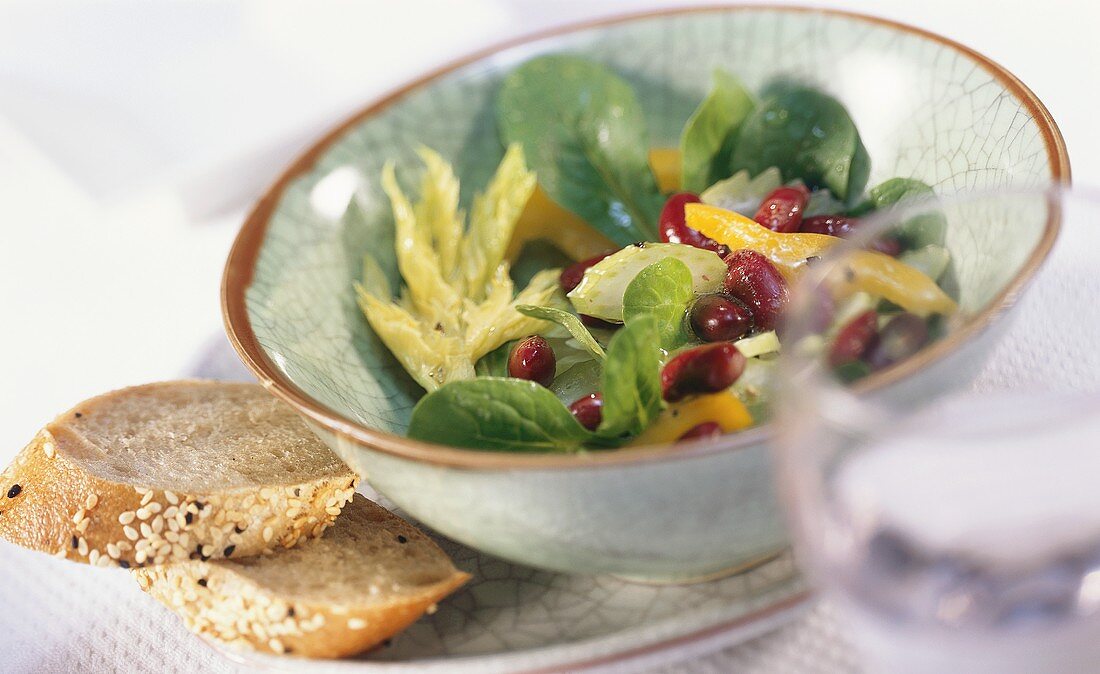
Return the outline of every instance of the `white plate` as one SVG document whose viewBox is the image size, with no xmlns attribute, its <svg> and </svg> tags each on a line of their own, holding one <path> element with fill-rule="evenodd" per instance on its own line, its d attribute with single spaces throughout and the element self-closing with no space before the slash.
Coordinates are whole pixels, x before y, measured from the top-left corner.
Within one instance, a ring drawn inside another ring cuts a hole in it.
<svg viewBox="0 0 1100 674">
<path fill-rule="evenodd" d="M 436 613 L 421 619 L 387 645 L 357 659 L 337 661 L 308 660 L 240 652 L 218 644 L 210 644 L 235 662 L 263 670 L 347 673 L 436 672 L 461 673 L 573 671 L 675 659 L 673 648 L 683 657 L 705 653 L 752 638 L 789 620 L 806 606 L 808 594 L 787 552 L 747 572 L 719 580 L 685 586 L 658 586 L 642 585 L 607 577 L 572 576 L 541 571 L 508 563 L 436 537 L 460 568 L 473 574 L 472 582 L 442 602 Z"/>
<path fill-rule="evenodd" d="M 432 535 L 459 567 L 473 575 L 471 582 L 439 605 L 437 612 L 420 620 L 386 646 L 355 659 L 336 661 L 309 660 L 241 652 L 211 641 L 210 645 L 233 661 L 259 670 L 349 673 L 435 672 L 462 673 L 576 671 L 666 662 L 702 654 L 753 638 L 788 621 L 806 607 L 809 593 L 788 552 L 743 572 L 717 580 L 689 585 L 644 585 L 606 576 L 581 576 L 552 573 L 513 564 Z M 196 359 L 188 374 L 199 378 L 251 380 L 223 338 L 216 338 Z M 365 496 L 397 510 L 364 486 Z"/>
</svg>

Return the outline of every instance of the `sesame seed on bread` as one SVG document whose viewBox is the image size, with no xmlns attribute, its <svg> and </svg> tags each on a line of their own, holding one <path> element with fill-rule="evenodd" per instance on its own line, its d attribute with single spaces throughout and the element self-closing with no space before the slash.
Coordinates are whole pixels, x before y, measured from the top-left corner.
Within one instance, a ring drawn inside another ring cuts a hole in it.
<svg viewBox="0 0 1100 674">
<path fill-rule="evenodd" d="M 334 524 L 318 539 L 306 541 L 294 549 L 254 558 L 198 561 L 139 569 L 133 572 L 143 590 L 179 614 L 191 631 L 222 641 L 237 648 L 308 657 L 340 658 L 371 648 L 408 626 L 470 578 L 455 568 L 447 556 L 426 536 L 391 512 L 357 495 Z"/>
<path fill-rule="evenodd" d="M 89 399 L 63 414 L 43 429 L 0 476 L 0 538 L 61 557 L 94 565 L 130 568 L 178 561 L 245 557 L 294 546 L 300 539 L 320 536 L 354 494 L 357 478 L 306 426 L 293 410 L 255 384 L 200 381 L 178 381 L 127 388 Z"/>
</svg>

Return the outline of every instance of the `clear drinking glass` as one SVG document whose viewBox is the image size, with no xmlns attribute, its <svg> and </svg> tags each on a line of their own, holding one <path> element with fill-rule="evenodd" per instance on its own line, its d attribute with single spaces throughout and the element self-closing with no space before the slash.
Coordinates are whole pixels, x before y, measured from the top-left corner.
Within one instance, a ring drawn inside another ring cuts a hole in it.
<svg viewBox="0 0 1100 674">
<path fill-rule="evenodd" d="M 1007 191 L 916 203 L 865 219 L 852 240 L 812 263 L 793 292 L 776 394 L 777 472 L 799 562 L 826 598 L 835 604 L 870 672 L 1075 672 L 1100 670 L 1100 271 L 1100 201 L 1096 196 L 1054 188 Z M 954 316 L 882 328 L 863 357 L 874 365 L 836 365 L 860 348 L 838 348 L 830 318 L 867 307 L 838 297 L 851 289 L 853 255 L 882 237 L 913 236 L 942 215 L 948 224 L 946 242 L 953 263 L 943 283 L 960 301 Z M 928 328 L 933 340 L 914 352 L 922 327 Z"/>
</svg>

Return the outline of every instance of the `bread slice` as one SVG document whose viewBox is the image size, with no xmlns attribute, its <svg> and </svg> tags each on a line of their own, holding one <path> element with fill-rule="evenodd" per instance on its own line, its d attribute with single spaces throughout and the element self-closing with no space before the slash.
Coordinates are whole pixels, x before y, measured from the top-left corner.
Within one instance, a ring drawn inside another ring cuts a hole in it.
<svg viewBox="0 0 1100 674">
<path fill-rule="evenodd" d="M 329 526 L 353 494 L 358 479 L 305 425 L 292 409 L 255 384 L 180 380 L 122 389 L 88 400 L 58 417 L 36 436 L 0 476 L 0 537 L 23 546 L 98 566 L 137 567 L 174 561 L 247 556 L 294 545 L 303 537 L 317 537 Z"/>
<path fill-rule="evenodd" d="M 142 588 L 181 616 L 189 629 L 239 648 L 311 657 L 334 658 L 355 654 L 376 645 L 402 630 L 471 577 L 455 568 L 444 552 L 422 533 L 398 517 L 358 495 L 320 539 L 308 541 L 292 550 L 246 559 L 198 561 L 139 569 L 133 572 Z"/>
</svg>

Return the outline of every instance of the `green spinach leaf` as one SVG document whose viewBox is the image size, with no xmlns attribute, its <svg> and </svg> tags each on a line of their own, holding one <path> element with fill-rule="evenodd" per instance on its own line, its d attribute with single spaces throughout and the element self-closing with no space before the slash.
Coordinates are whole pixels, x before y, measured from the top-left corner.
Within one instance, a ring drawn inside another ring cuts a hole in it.
<svg viewBox="0 0 1100 674">
<path fill-rule="evenodd" d="M 731 154 L 738 130 L 755 105 L 752 97 L 735 77 L 719 69 L 714 71 L 712 89 L 688 120 L 683 130 L 680 141 L 682 173 L 681 182 L 682 189 L 698 193 L 727 174 Z"/>
<path fill-rule="evenodd" d="M 488 377 L 450 382 L 423 397 L 414 408 L 408 432 L 410 438 L 457 447 L 495 451 L 568 452 L 579 450 L 594 435 L 579 424 L 562 402 L 548 389 L 534 382 L 517 379 Z"/>
<path fill-rule="evenodd" d="M 694 297 L 691 271 L 685 263 L 675 257 L 668 257 L 646 267 L 634 277 L 625 290 L 623 298 L 623 320 L 628 324 L 643 316 L 653 317 L 657 331 L 659 345 L 668 351 L 686 343 L 688 336 L 684 326 L 686 313 Z"/>
<path fill-rule="evenodd" d="M 635 435 L 644 430 L 660 411 L 663 405 L 659 371 L 660 367 L 657 324 L 653 316 L 641 316 L 617 332 L 610 342 L 604 366 L 601 389 L 604 401 L 602 422 L 597 431 L 598 436 L 617 439 L 627 435 Z"/>
<path fill-rule="evenodd" d="M 602 360 L 605 356 L 604 350 L 584 325 L 578 316 L 570 312 L 554 307 L 527 305 L 517 305 L 516 310 L 525 315 L 531 317 L 554 322 L 560 325 L 568 331 L 572 337 L 576 340 L 596 358 Z"/>
<path fill-rule="evenodd" d="M 930 245 L 943 246 L 947 227 L 946 216 L 938 209 L 930 209 L 900 222 L 892 232 L 907 249 L 915 249 Z M 874 187 L 869 191 L 868 202 L 875 210 L 889 208 L 905 200 L 934 198 L 935 194 L 931 187 L 918 180 L 903 178 L 892 178 Z"/>
<path fill-rule="evenodd" d="M 581 217 L 621 246 L 644 240 L 656 240 L 656 223 L 663 201 L 648 163 L 646 128 L 642 110 L 631 85 L 604 66 L 576 56 L 550 54 L 527 61 L 507 76 L 497 97 L 497 122 L 505 144 L 521 143 L 543 189 L 556 202 Z"/>
<path fill-rule="evenodd" d="M 778 166 L 785 180 L 801 179 L 812 188 L 825 187 L 845 203 L 853 203 L 860 197 L 866 184 L 870 167 L 869 157 L 853 121 L 841 103 L 823 92 L 803 85 L 788 84 L 773 89 L 773 94 L 756 107 L 742 125 L 730 165 L 731 173 L 746 169 L 754 176 L 770 166 Z"/>
</svg>

